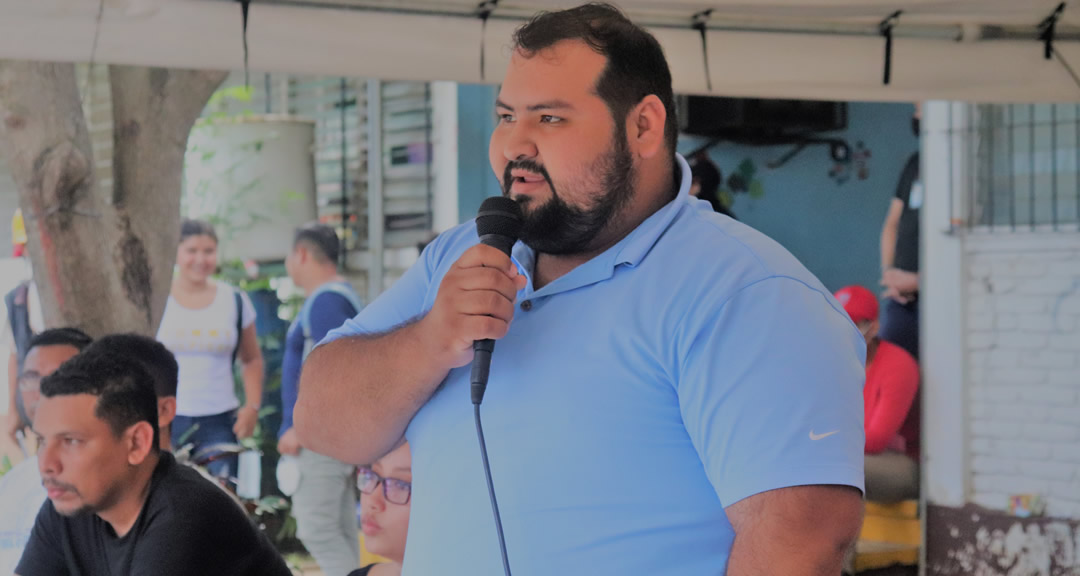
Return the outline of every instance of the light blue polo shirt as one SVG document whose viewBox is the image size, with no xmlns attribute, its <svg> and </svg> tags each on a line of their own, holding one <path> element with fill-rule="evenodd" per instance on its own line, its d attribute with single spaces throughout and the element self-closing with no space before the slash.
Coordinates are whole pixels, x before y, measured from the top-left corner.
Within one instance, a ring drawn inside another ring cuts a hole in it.
<svg viewBox="0 0 1080 576">
<path fill-rule="evenodd" d="M 537 291 L 532 285 L 534 253 L 519 241 L 512 257 L 528 278 L 507 336 L 497 342 L 482 411 L 486 441 L 512 570 L 516 576 L 665 574 L 712 575 L 724 573 L 734 534 L 723 507 L 764 491 L 797 485 L 836 484 L 863 488 L 864 339 L 829 292 L 797 260 L 775 242 L 689 196 L 689 167 L 680 156 L 680 195 L 612 248 Z M 467 366 L 453 371 L 407 428 L 413 461 L 413 497 L 404 568 L 407 576 L 502 574 L 501 560 L 475 431 Z M 431 309 L 444 274 L 465 250 L 479 242 L 472 220 L 440 235 L 394 286 L 327 339 L 386 331 Z"/>
</svg>

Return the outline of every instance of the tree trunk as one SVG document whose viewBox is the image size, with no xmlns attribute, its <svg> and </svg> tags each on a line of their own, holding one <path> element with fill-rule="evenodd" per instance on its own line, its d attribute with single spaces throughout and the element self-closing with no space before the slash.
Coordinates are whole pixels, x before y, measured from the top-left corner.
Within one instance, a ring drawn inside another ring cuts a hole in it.
<svg viewBox="0 0 1080 576">
<path fill-rule="evenodd" d="M 215 88 L 224 80 L 226 73 L 111 66 L 110 71 L 114 125 L 114 188 L 111 194 L 96 193 L 91 145 L 72 64 L 0 62 L 0 143 L 16 183 L 27 228 L 29 250 L 48 326 L 76 326 L 95 336 L 117 332 L 135 332 L 154 336 L 167 299 L 179 233 L 181 181 L 188 132 Z"/>
</svg>

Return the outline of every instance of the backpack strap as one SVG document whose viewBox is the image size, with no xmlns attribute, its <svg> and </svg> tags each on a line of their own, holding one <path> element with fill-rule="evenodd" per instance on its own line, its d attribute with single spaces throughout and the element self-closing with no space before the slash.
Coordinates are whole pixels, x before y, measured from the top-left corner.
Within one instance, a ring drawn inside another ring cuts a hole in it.
<svg viewBox="0 0 1080 576">
<path fill-rule="evenodd" d="M 28 303 L 30 282 L 26 281 L 19 284 L 4 297 L 7 305 L 9 325 L 12 331 L 16 347 L 15 351 L 18 363 L 18 372 L 21 373 L 23 363 L 30 341 L 34 335 L 30 326 Z"/>
<path fill-rule="evenodd" d="M 232 364 L 235 365 L 239 352 L 242 339 L 243 325 L 243 303 L 241 291 L 233 287 L 236 315 L 236 329 L 237 337 L 232 356 Z"/>
<path fill-rule="evenodd" d="M 28 302 L 30 282 L 24 281 L 11 290 L 5 297 L 5 302 L 7 306 L 9 326 L 11 329 L 14 341 L 17 364 L 17 374 L 22 374 L 25 358 L 28 351 L 29 344 L 34 335 L 30 326 Z M 22 423 L 30 423 L 21 394 L 15 394 L 15 407 Z"/>
<path fill-rule="evenodd" d="M 306 358 L 315 345 L 311 335 L 310 315 L 317 297 L 325 293 L 331 293 L 336 294 L 346 299 L 354 310 L 354 314 L 359 312 L 363 307 L 362 300 L 349 285 L 343 282 L 329 282 L 319 287 L 307 298 L 302 307 L 298 318 L 304 338 L 304 349 L 302 360 Z"/>
</svg>

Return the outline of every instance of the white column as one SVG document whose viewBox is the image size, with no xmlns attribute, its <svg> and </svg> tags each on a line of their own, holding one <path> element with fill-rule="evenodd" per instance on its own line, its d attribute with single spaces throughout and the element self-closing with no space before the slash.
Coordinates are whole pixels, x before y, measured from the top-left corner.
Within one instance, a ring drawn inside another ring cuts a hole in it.
<svg viewBox="0 0 1080 576">
<path fill-rule="evenodd" d="M 969 186 L 968 170 L 971 166 L 968 152 L 970 148 L 966 133 L 969 123 L 970 105 L 945 102 L 931 102 L 924 106 L 922 124 L 924 128 L 921 172 L 926 193 L 921 215 L 921 269 L 920 312 L 922 386 L 923 494 L 931 504 L 962 507 L 968 498 L 967 405 L 965 359 L 965 272 L 962 230 L 950 231 L 950 219 L 963 218 Z"/>
<path fill-rule="evenodd" d="M 453 82 L 432 82 L 432 100 L 434 131 L 433 155 L 435 180 L 433 188 L 433 231 L 440 233 L 458 224 L 459 209 L 458 200 L 458 85 Z"/>
</svg>

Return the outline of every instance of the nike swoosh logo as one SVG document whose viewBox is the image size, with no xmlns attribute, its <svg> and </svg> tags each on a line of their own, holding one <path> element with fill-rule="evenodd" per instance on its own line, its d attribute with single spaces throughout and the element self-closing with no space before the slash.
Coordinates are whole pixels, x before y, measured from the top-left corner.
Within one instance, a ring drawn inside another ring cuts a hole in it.
<svg viewBox="0 0 1080 576">
<path fill-rule="evenodd" d="M 813 441 L 817 441 L 833 435 L 838 433 L 840 431 L 838 430 L 822 434 L 815 434 L 812 429 L 809 434 L 809 438 Z"/>
</svg>

